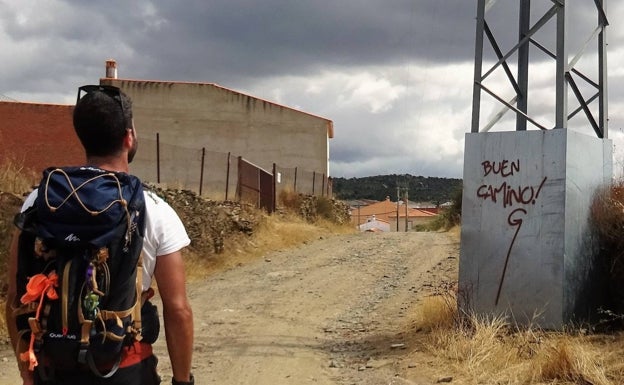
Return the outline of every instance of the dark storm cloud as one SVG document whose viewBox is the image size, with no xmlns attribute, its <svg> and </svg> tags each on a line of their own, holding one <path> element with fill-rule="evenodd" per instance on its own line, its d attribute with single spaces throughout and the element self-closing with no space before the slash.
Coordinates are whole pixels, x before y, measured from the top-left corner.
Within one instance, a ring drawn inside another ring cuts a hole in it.
<svg viewBox="0 0 624 385">
<path fill-rule="evenodd" d="M 75 67 L 70 73 L 85 72 L 78 67 L 100 65 L 104 58 L 113 57 L 118 60 L 122 77 L 214 82 L 237 86 L 261 76 L 316 73 L 323 68 L 345 68 L 364 65 L 384 65 L 414 62 L 444 63 L 473 60 L 476 1 L 456 0 L 346 0 L 338 1 L 244 0 L 134 1 L 87 2 L 80 0 L 66 0 L 42 10 L 33 20 L 20 21 L 19 8 L 0 4 L 0 14 L 4 31 L 15 43 L 27 50 L 29 41 L 39 40 L 39 50 L 17 55 L 30 58 L 26 67 L 18 67 L 2 84 L 8 84 L 26 72 L 42 72 L 58 66 L 56 73 L 68 73 L 66 61 Z M 501 0 L 495 3 L 487 17 L 502 46 L 509 46 L 517 34 L 517 27 L 510 26 L 508 14 L 513 5 Z M 552 4 L 549 0 L 532 5 L 541 13 Z M 591 6 L 579 1 L 578 11 L 587 12 Z"/>
<path fill-rule="evenodd" d="M 310 73 L 327 66 L 344 67 L 363 65 L 398 63 L 416 60 L 435 61 L 470 60 L 473 48 L 472 26 L 476 7 L 470 1 L 373 1 L 349 0 L 336 2 L 322 1 L 287 1 L 273 0 L 263 1 L 172 1 L 140 2 L 132 5 L 119 2 L 108 3 L 105 12 L 98 3 L 69 2 L 85 15 L 86 21 L 98 17 L 108 23 L 107 31 L 115 38 L 132 47 L 134 54 L 123 62 L 136 77 L 165 78 L 175 72 L 180 79 L 229 82 L 238 78 L 249 79 L 259 76 Z M 147 7 L 155 10 L 151 15 L 142 14 Z"/>
<path fill-rule="evenodd" d="M 468 58 L 471 50 L 471 37 L 459 34 L 450 42 L 447 27 L 463 25 L 470 29 L 471 20 L 457 16 L 474 13 L 474 5 L 464 1 L 443 2 L 423 1 L 373 1 L 349 0 L 336 2 L 322 1 L 233 1 L 195 1 L 181 3 L 163 2 L 157 5 L 160 14 L 167 22 L 163 28 L 151 35 L 144 35 L 142 41 L 146 47 L 142 49 L 147 55 L 151 52 L 165 55 L 169 60 L 160 64 L 164 67 L 175 65 L 184 57 L 204 63 L 207 71 L 216 73 L 235 72 L 247 77 L 251 76 L 279 74 L 284 75 L 313 71 L 322 66 L 345 66 L 395 63 L 410 60 L 448 60 L 454 57 Z M 192 51 L 185 49 L 185 42 L 194 42 Z"/>
<path fill-rule="evenodd" d="M 73 103 L 75 86 L 98 81 L 104 74 L 104 61 L 109 58 L 117 59 L 120 77 L 125 78 L 215 83 L 331 119 L 334 123 L 336 137 L 330 141 L 331 168 L 343 176 L 400 173 L 460 176 L 464 133 L 469 132 L 477 0 L 306 0 L 188 0 L 86 1 L 82 0 L 14 1 L 0 0 L 0 40 L 3 69 L 0 73 L 0 93 L 19 100 L 65 103 Z M 611 125 L 621 128 L 624 107 L 621 83 L 624 76 L 618 65 L 624 32 L 617 21 L 624 12 L 624 5 L 610 1 L 610 50 L 618 55 L 609 61 L 613 72 L 610 79 Z M 486 17 L 502 50 L 506 53 L 518 40 L 518 0 L 497 0 Z M 596 25 L 595 4 L 590 0 L 566 0 L 569 17 L 570 54 L 574 55 Z M 552 120 L 553 99 L 546 90 L 551 86 L 552 70 L 538 67 L 534 91 L 529 99 L 534 112 L 545 121 Z M 553 18 L 536 39 L 553 50 L 554 22 Z M 532 23 L 536 22 L 554 2 L 532 1 Z M 532 49 L 532 59 L 548 62 L 553 60 Z M 486 41 L 486 51 L 491 62 L 495 57 Z M 483 125 L 492 112 L 483 111 Z M 513 119 L 513 113 L 507 113 L 504 119 Z M 495 102 L 492 111 L 501 110 Z"/>
</svg>

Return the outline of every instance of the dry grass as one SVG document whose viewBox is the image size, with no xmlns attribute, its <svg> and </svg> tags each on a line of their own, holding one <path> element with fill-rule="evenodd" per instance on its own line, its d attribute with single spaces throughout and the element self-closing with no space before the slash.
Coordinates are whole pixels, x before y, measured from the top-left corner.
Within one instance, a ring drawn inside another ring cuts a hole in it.
<svg viewBox="0 0 624 385">
<path fill-rule="evenodd" d="M 438 331 L 451 330 L 456 323 L 458 314 L 456 309 L 451 302 L 453 298 L 449 295 L 433 295 L 425 298 L 421 304 L 418 320 L 418 328 L 427 332 Z"/>
<path fill-rule="evenodd" d="M 38 179 L 37 175 L 33 172 L 25 169 L 19 164 L 21 163 L 11 159 L 2 159 L 0 162 L 0 191 L 18 194 L 22 194 L 31 190 L 33 185 Z"/>
<path fill-rule="evenodd" d="M 290 189 L 284 189 L 279 192 L 278 197 L 278 204 L 292 211 L 296 210 L 300 207 L 301 203 L 301 196 L 294 191 Z"/>
<path fill-rule="evenodd" d="M 452 371 L 457 383 L 476 384 L 555 384 L 614 385 L 624 383 L 623 370 L 624 347 L 619 338 L 613 337 L 604 342 L 606 337 L 546 331 L 533 327 L 517 328 L 501 316 L 459 315 L 455 296 L 452 291 L 426 298 L 421 305 L 417 320 L 418 329 L 422 335 L 427 350 L 435 359 L 434 365 Z"/>
<path fill-rule="evenodd" d="M 5 159 L 0 161 L 0 291 L 4 295 L 5 285 L 7 281 L 6 277 L 8 256 L 8 251 L 12 235 L 15 229 L 12 221 L 13 217 L 19 210 L 21 203 L 21 195 L 31 190 L 33 185 L 37 178 L 36 173 L 28 172 L 19 165 L 20 163 L 10 159 Z M 0 317 L 0 335 L 7 336 L 7 331 L 5 317 Z M 0 300 L 0 308 L 4 309 L 5 303 L 3 295 Z"/>
<path fill-rule="evenodd" d="M 604 363 L 604 357 L 599 357 L 599 351 L 597 350 L 581 337 L 575 337 L 567 335 L 555 335 L 550 338 L 545 345 L 538 353 L 535 358 L 536 364 L 533 369 L 533 374 L 535 378 L 548 381 L 566 381 L 574 383 L 589 384 L 613 384 L 607 376 L 607 372 Z"/>
<path fill-rule="evenodd" d="M 600 253 L 597 259 L 597 267 L 604 271 L 605 279 L 609 291 L 604 306 L 614 313 L 613 321 L 617 321 L 624 313 L 624 238 L 621 233 L 624 226 L 624 182 L 621 181 L 610 186 L 598 190 L 593 199 L 590 213 L 591 223 L 600 245 Z M 615 322 L 621 328 L 624 324 L 620 322 Z"/>
</svg>

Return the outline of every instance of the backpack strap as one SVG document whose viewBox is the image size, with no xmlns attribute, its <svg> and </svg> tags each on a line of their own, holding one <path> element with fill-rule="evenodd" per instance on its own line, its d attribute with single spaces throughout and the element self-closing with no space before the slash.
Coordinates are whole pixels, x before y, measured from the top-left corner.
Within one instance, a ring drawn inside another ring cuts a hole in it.
<svg viewBox="0 0 624 385">
<path fill-rule="evenodd" d="M 28 351 L 29 347 L 24 338 L 26 334 L 30 332 L 30 329 L 25 329 L 18 332 L 18 337 L 15 352 L 18 364 L 19 371 L 23 371 L 28 370 L 28 363 L 20 359 L 22 354 Z"/>
<path fill-rule="evenodd" d="M 91 327 L 93 321 L 89 320 L 81 319 L 81 334 L 80 347 L 78 355 L 78 363 L 86 364 L 87 360 L 88 349 L 90 342 L 89 340 Z"/>
<path fill-rule="evenodd" d="M 52 300 L 59 299 L 55 289 L 58 285 L 58 277 L 55 271 L 53 271 L 47 275 L 41 274 L 37 274 L 30 278 L 27 287 L 27 292 L 21 297 L 20 301 L 24 304 L 37 301 L 38 303 L 35 317 L 30 317 L 28 321 L 31 329 L 31 337 L 28 351 L 21 354 L 20 357 L 23 361 L 29 362 L 29 369 L 32 371 L 39 364 L 35 353 L 38 352 L 46 326 L 45 321 L 50 309 L 49 303 L 44 307 L 44 301 L 46 297 Z M 41 318 L 41 310 L 44 309 L 43 316 Z M 43 327 L 40 320 L 44 319 Z"/>
<path fill-rule="evenodd" d="M 109 378 L 113 376 L 119 368 L 122 358 L 121 354 L 117 357 L 116 361 L 108 372 L 104 374 L 98 369 L 92 354 L 88 349 L 90 344 L 89 339 L 93 321 L 91 320 L 86 320 L 82 323 L 80 349 L 78 355 L 78 363 L 87 364 L 93 374 L 101 378 Z"/>
<path fill-rule="evenodd" d="M 139 256 L 137 264 L 136 287 L 137 303 L 135 303 L 133 316 L 132 333 L 136 341 L 142 341 L 142 328 L 141 309 L 144 302 L 142 293 L 143 261 L 143 252 L 141 252 Z"/>
<path fill-rule="evenodd" d="M 21 304 L 20 306 L 14 307 L 13 306 L 12 313 L 15 318 L 16 317 L 20 315 L 35 313 L 37 309 L 38 305 L 36 302 L 32 302 L 25 304 Z"/>
<path fill-rule="evenodd" d="M 61 312 L 62 332 L 64 336 L 68 330 L 68 302 L 69 274 L 72 263 L 72 260 L 69 260 L 65 265 L 63 271 L 61 303 Z"/>
<path fill-rule="evenodd" d="M 116 361 L 107 374 L 102 374 L 95 363 L 92 354 L 87 353 L 86 358 L 87 356 L 87 363 L 91 371 L 97 376 L 101 378 L 109 378 L 113 376 L 119 368 L 122 359 L 122 355 L 119 355 Z"/>
</svg>

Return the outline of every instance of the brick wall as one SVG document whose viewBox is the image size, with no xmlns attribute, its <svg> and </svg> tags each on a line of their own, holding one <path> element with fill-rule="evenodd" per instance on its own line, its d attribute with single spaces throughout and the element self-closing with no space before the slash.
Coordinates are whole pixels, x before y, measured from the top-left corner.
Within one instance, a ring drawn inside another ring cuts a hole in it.
<svg viewBox="0 0 624 385">
<path fill-rule="evenodd" d="M 9 102 L 0 102 L 0 162 L 9 159 L 22 163 L 25 168 L 38 172 L 49 166 L 78 165 L 84 163 L 84 153 L 81 145 L 73 130 L 72 117 L 73 106 L 44 104 Z"/>
</svg>

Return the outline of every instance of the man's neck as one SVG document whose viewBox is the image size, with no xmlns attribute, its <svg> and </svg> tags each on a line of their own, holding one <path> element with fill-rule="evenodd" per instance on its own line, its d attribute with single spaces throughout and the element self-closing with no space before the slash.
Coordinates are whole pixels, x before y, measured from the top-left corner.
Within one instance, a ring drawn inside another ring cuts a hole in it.
<svg viewBox="0 0 624 385">
<path fill-rule="evenodd" d="M 93 166 L 109 171 L 129 173 L 129 168 L 127 160 L 120 156 L 104 157 L 92 156 L 88 156 L 87 159 L 87 164 Z"/>
</svg>

